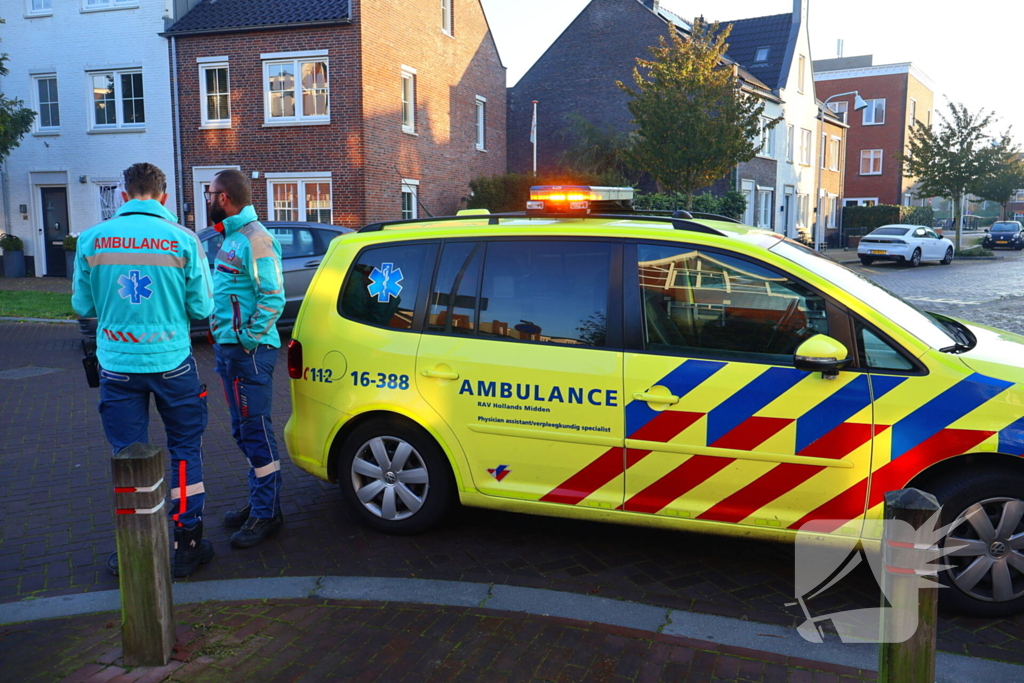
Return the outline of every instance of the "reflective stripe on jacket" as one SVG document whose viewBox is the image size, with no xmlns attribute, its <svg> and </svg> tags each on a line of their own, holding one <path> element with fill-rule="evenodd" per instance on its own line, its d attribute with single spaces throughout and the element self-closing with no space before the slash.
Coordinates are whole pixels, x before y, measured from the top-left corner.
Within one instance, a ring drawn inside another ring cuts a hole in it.
<svg viewBox="0 0 1024 683">
<path fill-rule="evenodd" d="M 118 209 L 114 217 L 85 231 L 79 236 L 74 271 L 72 306 L 81 317 L 97 317 L 97 355 L 101 367 L 114 372 L 129 373 L 165 372 L 177 368 L 190 353 L 189 319 L 201 319 L 209 315 L 213 307 L 212 286 L 207 259 L 201 244 L 194 232 L 176 223 L 176 217 L 157 200 L 131 200 Z"/>
<path fill-rule="evenodd" d="M 214 226 L 225 238 L 214 260 L 213 278 L 215 305 L 210 321 L 211 334 L 216 343 L 241 343 L 248 351 L 260 344 L 280 348 L 280 337 L 276 328 L 276 322 L 283 312 L 285 296 L 279 243 L 257 219 L 256 210 L 248 205 L 239 213 Z"/>
</svg>

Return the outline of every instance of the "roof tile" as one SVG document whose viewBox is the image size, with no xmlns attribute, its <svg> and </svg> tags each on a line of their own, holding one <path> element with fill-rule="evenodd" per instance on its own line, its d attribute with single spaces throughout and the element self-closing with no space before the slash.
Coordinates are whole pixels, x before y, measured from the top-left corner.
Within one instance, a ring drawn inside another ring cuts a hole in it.
<svg viewBox="0 0 1024 683">
<path fill-rule="evenodd" d="M 200 33 L 260 28 L 284 25 L 335 21 L 342 22 L 351 19 L 349 0 L 203 0 L 165 32 L 169 34 Z"/>
</svg>

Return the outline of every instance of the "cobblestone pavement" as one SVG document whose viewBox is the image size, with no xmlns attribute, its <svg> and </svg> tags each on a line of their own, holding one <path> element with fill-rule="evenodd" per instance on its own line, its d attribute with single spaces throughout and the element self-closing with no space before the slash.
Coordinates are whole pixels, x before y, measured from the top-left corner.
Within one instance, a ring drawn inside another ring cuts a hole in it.
<svg viewBox="0 0 1024 683">
<path fill-rule="evenodd" d="M 0 630 L 0 656 L 7 681 L 95 681 L 153 683 L 160 681 L 366 681 L 485 681 L 618 682 L 697 681 L 787 683 L 875 681 L 875 673 L 678 637 L 563 619 L 477 609 L 403 604 L 296 600 L 254 604 L 238 603 L 203 604 L 176 610 L 178 637 L 173 660 L 165 667 L 127 669 L 121 660 L 119 614 L 109 613 L 16 625 Z"/>
<path fill-rule="evenodd" d="M 430 578 L 519 585 L 583 593 L 790 626 L 804 619 L 793 603 L 793 549 L 786 545 L 470 509 L 458 511 L 436 530 L 414 537 L 388 537 L 368 530 L 348 518 L 335 486 L 317 480 L 286 464 L 283 495 L 286 527 L 275 539 L 249 551 L 233 551 L 219 523 L 220 514 L 245 500 L 247 492 L 242 459 L 232 441 L 222 392 L 210 391 L 210 423 L 206 435 L 207 530 L 219 556 L 196 573 L 191 580 L 332 574 Z M 117 581 L 103 570 L 106 557 L 113 549 L 109 455 L 96 410 L 97 392 L 86 387 L 74 325 L 0 323 L 0 371 L 31 366 L 54 369 L 48 374 L 0 383 L 0 601 L 117 588 Z M 943 298 L 936 278 L 951 277 L 958 292 L 1013 292 L 1009 282 L 1024 272 L 1024 260 L 1012 253 L 1002 260 L 902 269 L 885 265 L 859 269 L 898 293 Z M 946 616 L 940 622 L 939 647 L 951 652 L 1024 663 L 1024 617 L 984 620 Z M 813 613 L 877 605 L 877 589 L 867 574 L 853 576 L 810 602 Z M 960 295 L 946 310 L 980 322 L 996 323 L 1001 315 L 1019 331 L 1014 299 L 973 306 Z M 283 350 L 275 384 L 275 419 L 279 436 L 290 409 Z M 211 347 L 197 341 L 195 351 L 204 380 L 217 387 Z M 162 431 L 157 422 L 152 430 L 156 444 Z"/>
</svg>

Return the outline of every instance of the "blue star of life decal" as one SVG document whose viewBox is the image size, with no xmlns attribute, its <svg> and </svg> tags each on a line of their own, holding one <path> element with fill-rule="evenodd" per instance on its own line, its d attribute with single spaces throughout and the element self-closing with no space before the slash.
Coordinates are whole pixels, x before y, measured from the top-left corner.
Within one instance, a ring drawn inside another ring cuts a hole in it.
<svg viewBox="0 0 1024 683">
<path fill-rule="evenodd" d="M 400 283 L 404 278 L 400 268 L 394 268 L 394 263 L 382 263 L 380 267 L 375 267 L 369 276 L 371 283 L 367 288 L 372 298 L 376 297 L 379 303 L 388 303 L 392 297 L 398 297 L 403 287 Z"/>
<path fill-rule="evenodd" d="M 129 299 L 131 304 L 140 304 L 143 299 L 149 299 L 153 293 L 149 286 L 153 284 L 152 280 L 148 275 L 144 275 L 138 270 L 132 270 L 126 275 L 121 275 L 118 279 L 118 284 L 122 286 L 118 293 L 122 299 Z"/>
</svg>

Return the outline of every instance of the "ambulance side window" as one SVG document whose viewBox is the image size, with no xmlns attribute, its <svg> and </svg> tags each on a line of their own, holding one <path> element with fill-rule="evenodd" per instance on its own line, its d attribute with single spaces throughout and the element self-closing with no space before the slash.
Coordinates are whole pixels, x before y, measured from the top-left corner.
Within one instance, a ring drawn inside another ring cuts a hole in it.
<svg viewBox="0 0 1024 683">
<path fill-rule="evenodd" d="M 811 290 L 782 274 L 748 261 L 712 252 L 704 252 L 684 247 L 640 244 L 638 250 L 641 303 L 645 345 L 648 350 L 736 357 L 745 360 L 788 364 L 800 342 L 816 334 L 829 334 L 825 301 Z"/>
<path fill-rule="evenodd" d="M 366 249 L 358 257 L 352 266 L 339 296 L 338 309 L 344 317 L 357 321 L 379 326 L 402 329 L 411 329 L 422 276 L 429 260 L 431 267 L 436 253 L 436 244 L 413 243 Z"/>
<path fill-rule="evenodd" d="M 430 297 L 427 324 L 428 331 L 459 335 L 473 335 L 476 330 L 477 296 L 480 279 L 479 274 L 483 260 L 484 244 L 480 242 L 455 242 L 444 245 L 439 266 L 435 277 L 433 291 Z"/>
</svg>

